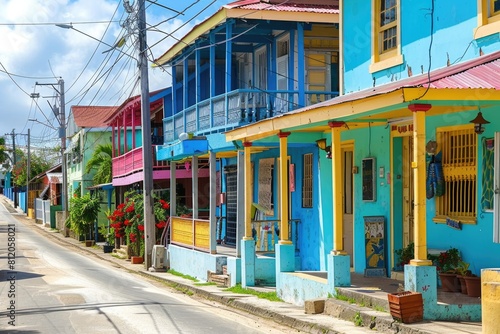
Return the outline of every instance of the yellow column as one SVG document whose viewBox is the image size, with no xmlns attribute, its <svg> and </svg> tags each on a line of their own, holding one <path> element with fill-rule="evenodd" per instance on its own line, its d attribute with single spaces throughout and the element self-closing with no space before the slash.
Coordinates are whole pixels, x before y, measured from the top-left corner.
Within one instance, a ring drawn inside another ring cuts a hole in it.
<svg viewBox="0 0 500 334">
<path fill-rule="evenodd" d="M 426 224 L 426 164 L 426 130 L 425 123 L 426 119 L 425 112 L 431 108 L 431 104 L 412 104 L 407 107 L 413 112 L 413 148 L 414 156 L 412 164 L 414 171 L 414 235 L 415 259 L 410 261 L 410 265 L 423 266 L 428 266 L 433 265 L 431 261 L 427 259 Z"/>
<path fill-rule="evenodd" d="M 243 142 L 244 150 L 244 178 L 245 200 L 245 235 L 242 240 L 252 240 L 252 219 L 251 215 L 252 199 L 252 191 L 251 186 L 252 182 L 251 167 L 251 150 L 252 142 Z"/>
<path fill-rule="evenodd" d="M 500 316 L 500 269 L 497 268 L 481 269 L 481 282 L 482 286 L 481 291 L 482 317 L 482 327 L 483 333 L 498 333 L 498 320 Z"/>
<path fill-rule="evenodd" d="M 280 145 L 280 161 L 279 165 L 280 183 L 279 197 L 280 213 L 280 237 L 279 244 L 292 244 L 292 242 L 288 240 L 289 232 L 288 221 L 289 223 L 289 212 L 288 208 L 289 198 L 288 183 L 289 185 L 288 168 L 287 141 L 287 138 L 290 134 L 290 132 L 281 132 L 278 134 Z"/>
<path fill-rule="evenodd" d="M 328 122 L 331 129 L 332 144 L 331 142 L 332 172 L 332 185 L 333 207 L 332 218 L 333 216 L 333 249 L 331 253 L 335 255 L 348 255 L 343 249 L 343 214 L 342 205 L 343 201 L 342 170 L 341 141 L 340 130 L 346 124 L 343 122 Z"/>
</svg>

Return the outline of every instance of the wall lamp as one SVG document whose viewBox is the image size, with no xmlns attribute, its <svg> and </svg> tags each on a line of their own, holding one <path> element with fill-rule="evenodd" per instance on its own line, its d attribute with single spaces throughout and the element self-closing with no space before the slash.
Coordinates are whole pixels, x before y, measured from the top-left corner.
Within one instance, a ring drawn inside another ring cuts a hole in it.
<svg viewBox="0 0 500 334">
<path fill-rule="evenodd" d="M 484 119 L 480 110 L 477 115 L 474 119 L 470 121 L 470 123 L 474 123 L 474 130 L 476 134 L 482 134 L 484 131 L 485 130 L 483 125 L 485 124 L 489 124 L 490 122 Z"/>
<path fill-rule="evenodd" d="M 316 141 L 316 143 L 318 148 L 325 151 L 327 154 L 327 158 L 330 159 L 331 159 L 331 146 L 327 146 L 327 142 L 326 139 L 323 138 Z"/>
</svg>

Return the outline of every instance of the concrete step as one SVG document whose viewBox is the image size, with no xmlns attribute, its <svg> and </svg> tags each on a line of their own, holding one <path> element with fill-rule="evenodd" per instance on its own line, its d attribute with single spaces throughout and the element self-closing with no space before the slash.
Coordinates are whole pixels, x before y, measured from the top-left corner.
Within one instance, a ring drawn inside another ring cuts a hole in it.
<svg viewBox="0 0 500 334">
<path fill-rule="evenodd" d="M 209 271 L 207 272 L 208 282 L 212 282 L 217 284 L 219 286 L 225 287 L 229 287 L 230 285 L 230 276 L 228 275 L 218 273 L 214 273 L 214 272 Z"/>
</svg>

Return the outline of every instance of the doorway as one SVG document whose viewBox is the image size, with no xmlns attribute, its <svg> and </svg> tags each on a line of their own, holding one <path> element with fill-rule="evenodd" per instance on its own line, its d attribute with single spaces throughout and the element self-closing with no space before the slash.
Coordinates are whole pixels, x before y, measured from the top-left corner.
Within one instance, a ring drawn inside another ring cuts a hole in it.
<svg viewBox="0 0 500 334">
<path fill-rule="evenodd" d="M 350 256 L 350 266 L 353 267 L 354 261 L 354 231 L 353 224 L 354 226 L 353 211 L 353 176 L 352 171 L 354 163 L 353 162 L 353 145 L 347 145 L 342 147 L 342 167 L 343 181 L 343 250 L 347 252 Z"/>
</svg>

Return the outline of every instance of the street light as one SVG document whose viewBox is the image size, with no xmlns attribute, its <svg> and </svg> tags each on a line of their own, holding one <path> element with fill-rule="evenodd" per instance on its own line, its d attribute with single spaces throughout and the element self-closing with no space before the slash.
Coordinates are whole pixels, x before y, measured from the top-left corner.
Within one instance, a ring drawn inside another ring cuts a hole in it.
<svg viewBox="0 0 500 334">
<path fill-rule="evenodd" d="M 29 119 L 31 120 L 45 125 L 59 131 L 59 138 L 61 138 L 61 163 L 63 183 L 61 192 L 62 198 L 61 202 L 64 219 L 66 219 L 66 214 L 68 205 L 67 186 L 67 174 L 66 161 L 64 153 L 66 150 L 66 130 L 65 107 L 64 79 L 60 78 L 57 83 L 40 83 L 36 82 L 36 86 L 37 85 L 45 86 L 43 85 L 51 86 L 55 89 L 58 94 L 60 100 L 60 104 L 59 108 L 51 107 L 52 111 L 59 123 L 59 128 L 57 129 L 47 124 L 39 122 L 35 119 Z M 55 88 L 59 85 L 59 89 Z"/>
<path fill-rule="evenodd" d="M 57 27 L 65 29 L 70 29 L 78 32 L 100 43 L 109 47 L 110 47 L 110 49 L 102 52 L 102 53 L 106 53 L 110 51 L 115 50 L 137 61 L 138 61 L 138 59 L 122 51 L 117 49 L 118 48 L 122 47 L 125 43 L 126 39 L 123 36 L 115 45 L 111 45 L 105 42 L 86 33 L 80 30 L 75 28 L 72 24 L 55 24 Z"/>
<path fill-rule="evenodd" d="M 38 123 L 42 125 L 46 126 L 54 130 L 59 130 L 53 126 L 49 124 L 47 124 L 37 120 L 37 119 L 30 118 L 29 120 L 28 118 L 28 121 Z"/>
</svg>

